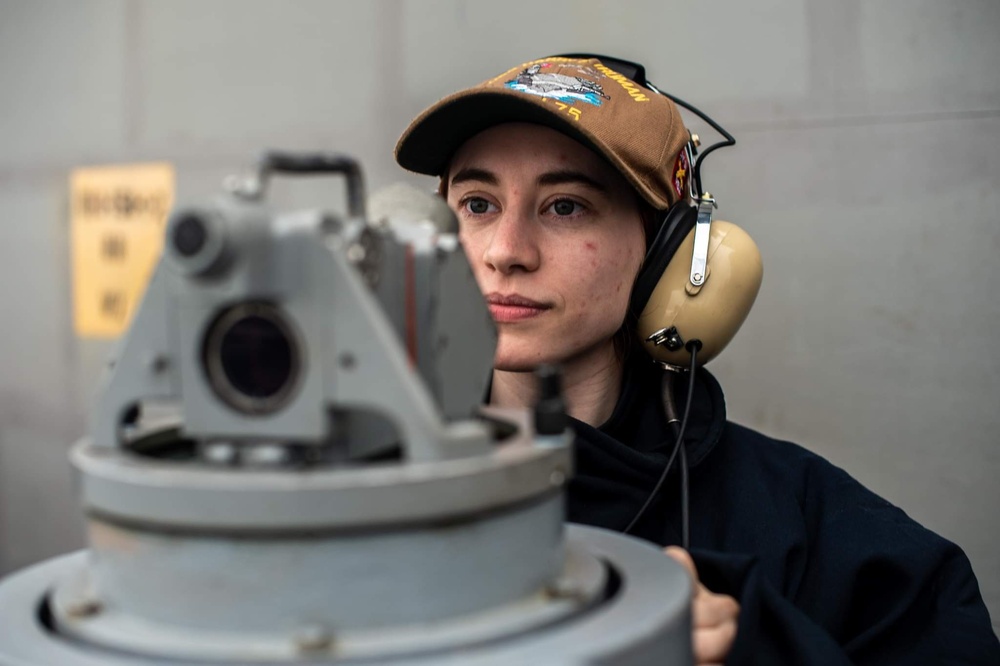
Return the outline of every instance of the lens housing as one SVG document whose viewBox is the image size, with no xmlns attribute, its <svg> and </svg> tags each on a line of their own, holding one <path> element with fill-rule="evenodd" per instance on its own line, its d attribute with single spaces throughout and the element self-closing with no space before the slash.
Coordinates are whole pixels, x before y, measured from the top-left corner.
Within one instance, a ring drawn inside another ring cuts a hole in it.
<svg viewBox="0 0 1000 666">
<path fill-rule="evenodd" d="M 164 252 L 172 267 L 183 275 L 197 278 L 220 277 L 231 264 L 234 238 L 226 222 L 226 217 L 217 210 L 188 208 L 175 211 L 168 220 L 166 232 Z"/>
<path fill-rule="evenodd" d="M 300 338 L 279 308 L 269 303 L 253 302 L 238 304 L 223 311 L 208 328 L 203 349 L 203 363 L 209 382 L 217 396 L 229 406 L 244 414 L 257 415 L 269 415 L 281 410 L 292 398 L 300 383 L 303 365 L 303 352 Z"/>
<path fill-rule="evenodd" d="M 170 238 L 175 250 L 183 257 L 191 257 L 196 255 L 203 249 L 209 236 L 209 232 L 206 223 L 202 217 L 191 211 L 178 217 L 171 230 Z"/>
</svg>

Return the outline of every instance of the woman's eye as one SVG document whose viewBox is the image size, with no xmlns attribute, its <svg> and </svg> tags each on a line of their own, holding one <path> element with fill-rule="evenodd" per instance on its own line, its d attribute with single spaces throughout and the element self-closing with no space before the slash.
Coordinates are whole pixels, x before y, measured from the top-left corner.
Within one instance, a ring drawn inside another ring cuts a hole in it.
<svg viewBox="0 0 1000 666">
<path fill-rule="evenodd" d="M 578 202 L 568 199 L 562 199 L 554 202 L 551 206 L 552 212 L 558 216 L 571 216 L 581 211 L 583 207 Z"/>
<path fill-rule="evenodd" d="M 478 215 L 485 214 L 491 211 L 492 204 L 485 199 L 478 197 L 468 199 L 465 203 L 465 206 L 470 213 Z"/>
</svg>

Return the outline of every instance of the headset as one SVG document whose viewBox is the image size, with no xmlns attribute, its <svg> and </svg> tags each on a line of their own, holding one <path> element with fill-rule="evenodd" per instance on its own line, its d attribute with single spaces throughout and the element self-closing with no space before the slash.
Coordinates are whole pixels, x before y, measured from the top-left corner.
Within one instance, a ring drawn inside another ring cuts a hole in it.
<svg viewBox="0 0 1000 666">
<path fill-rule="evenodd" d="M 635 322 L 639 343 L 653 360 L 672 370 L 683 370 L 689 366 L 690 348 L 695 347 L 702 365 L 718 355 L 734 336 L 746 318 L 758 293 L 762 278 L 762 263 L 759 250 L 749 235 L 733 223 L 712 219 L 717 201 L 702 188 L 701 167 L 705 158 L 718 148 L 735 145 L 735 138 L 708 116 L 693 106 L 660 90 L 647 80 L 644 65 L 617 58 L 594 54 L 572 53 L 558 56 L 572 58 L 594 58 L 652 92 L 664 96 L 703 119 L 725 139 L 698 153 L 700 139 L 693 134 L 684 149 L 688 164 L 693 165 L 692 176 L 687 181 L 689 196 L 676 203 L 659 216 L 654 236 L 632 290 L 629 311 Z"/>
<path fill-rule="evenodd" d="M 673 372 L 664 373 L 663 398 L 665 414 L 676 438 L 664 470 L 642 506 L 622 531 L 627 534 L 633 529 L 658 495 L 676 458 L 680 457 L 682 540 L 683 548 L 690 548 L 688 470 L 684 441 L 694 391 L 697 368 L 717 356 L 731 340 L 747 317 L 759 290 L 763 273 L 761 255 L 752 237 L 733 223 L 712 219 L 717 203 L 714 197 L 702 188 L 701 167 L 705 158 L 717 148 L 735 145 L 735 138 L 707 115 L 691 105 L 660 90 L 647 80 L 644 65 L 617 58 L 594 54 L 573 53 L 560 56 L 571 58 L 594 58 L 652 92 L 663 96 L 700 117 L 722 136 L 723 140 L 708 147 L 698 156 L 699 138 L 689 133 L 689 140 L 683 150 L 688 165 L 693 165 L 691 177 L 687 179 L 688 195 L 659 215 L 654 236 L 634 284 L 629 305 L 629 316 L 635 320 L 638 342 L 653 360 L 669 370 L 688 373 L 688 390 L 682 417 L 678 418 L 673 399 Z"/>
</svg>

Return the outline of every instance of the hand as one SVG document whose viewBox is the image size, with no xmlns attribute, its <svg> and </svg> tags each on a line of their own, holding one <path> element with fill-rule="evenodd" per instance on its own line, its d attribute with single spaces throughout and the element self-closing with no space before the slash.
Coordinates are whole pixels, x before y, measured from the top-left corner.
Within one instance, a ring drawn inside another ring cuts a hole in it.
<svg viewBox="0 0 1000 666">
<path fill-rule="evenodd" d="M 740 607 L 737 601 L 731 596 L 713 593 L 700 583 L 696 568 L 690 554 L 683 549 L 675 546 L 669 546 L 663 551 L 687 569 L 692 578 L 695 587 L 692 602 L 692 646 L 696 664 L 722 664 L 728 656 L 737 633 Z"/>
</svg>

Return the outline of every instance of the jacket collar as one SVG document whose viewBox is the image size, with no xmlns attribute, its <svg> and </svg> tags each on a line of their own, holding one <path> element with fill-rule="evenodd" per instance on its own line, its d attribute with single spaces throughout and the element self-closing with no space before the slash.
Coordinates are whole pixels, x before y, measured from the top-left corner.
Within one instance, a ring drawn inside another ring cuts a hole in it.
<svg viewBox="0 0 1000 666">
<path fill-rule="evenodd" d="M 663 408 L 663 381 L 666 374 L 671 372 L 654 363 L 644 354 L 635 352 L 624 364 L 620 393 L 612 414 L 597 430 L 624 444 L 628 448 L 640 452 L 671 448 L 674 444 Z M 725 398 L 720 385 L 714 376 L 704 368 L 698 368 L 695 383 L 695 393 L 685 437 L 685 444 L 689 470 L 706 458 L 722 437 L 727 418 Z M 688 390 L 687 373 L 675 376 L 676 395 L 675 400 L 677 413 L 682 413 Z M 648 424 L 650 414 L 658 414 L 657 428 L 634 429 L 635 423 L 645 420 Z M 592 429 L 586 424 L 571 418 L 575 430 L 579 433 Z M 486 386 L 483 402 L 489 404 L 492 385 L 492 380 Z"/>
<path fill-rule="evenodd" d="M 666 447 L 672 448 L 674 443 L 663 406 L 663 383 L 668 371 L 653 363 L 643 355 L 636 354 L 625 364 L 620 394 L 612 415 L 597 429 L 634 449 L 651 451 Z M 696 371 L 695 390 L 685 437 L 685 444 L 689 468 L 693 468 L 706 458 L 722 437 L 727 417 L 725 399 L 721 386 L 714 376 L 703 367 Z M 681 373 L 674 376 L 676 412 L 683 415 L 688 388 L 688 373 Z M 647 427 L 637 432 L 634 423 L 644 415 L 651 411 L 657 413 L 662 427 L 659 432 L 653 432 Z"/>
</svg>

